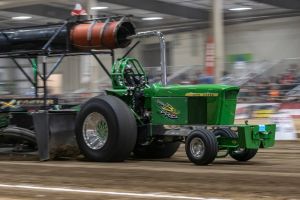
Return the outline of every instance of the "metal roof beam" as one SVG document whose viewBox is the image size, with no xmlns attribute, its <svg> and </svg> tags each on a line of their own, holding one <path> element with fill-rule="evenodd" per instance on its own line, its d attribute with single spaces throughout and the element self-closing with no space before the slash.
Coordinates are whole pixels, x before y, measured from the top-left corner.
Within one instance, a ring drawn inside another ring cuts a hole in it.
<svg viewBox="0 0 300 200">
<path fill-rule="evenodd" d="M 116 4 L 120 5 L 134 8 L 139 9 L 146 10 L 159 13 L 181 17 L 189 19 L 196 19 L 207 20 L 208 18 L 208 11 L 204 9 L 196 8 L 189 7 L 172 3 L 169 3 L 157 0 L 146 1 L 136 0 L 98 0 L 99 3 L 104 2 Z"/>
<path fill-rule="evenodd" d="M 61 8 L 53 6 L 41 4 L 33 4 L 35 5 L 30 5 L 13 7 L 4 9 L 1 9 L 4 11 L 20 13 L 32 14 L 35 15 L 40 16 L 57 19 L 65 19 L 69 17 L 70 17 L 70 13 L 72 9 L 72 8 L 69 9 Z"/>
<path fill-rule="evenodd" d="M 270 5 L 276 6 L 282 8 L 290 9 L 295 10 L 300 10 L 300 1 L 298 0 L 251 0 L 259 3 L 269 4 Z"/>
</svg>

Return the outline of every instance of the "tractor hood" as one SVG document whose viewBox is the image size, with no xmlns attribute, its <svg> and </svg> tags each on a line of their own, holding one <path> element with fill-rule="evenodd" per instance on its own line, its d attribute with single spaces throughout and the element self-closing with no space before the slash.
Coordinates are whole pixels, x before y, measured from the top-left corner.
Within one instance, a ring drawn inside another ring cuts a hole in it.
<svg viewBox="0 0 300 200">
<path fill-rule="evenodd" d="M 218 125 L 233 124 L 234 120 L 237 98 L 239 87 L 233 86 L 208 84 L 194 85 L 171 85 L 163 86 L 160 84 L 154 84 L 143 90 L 146 98 L 146 103 L 151 104 L 152 118 L 152 124 L 159 125 L 177 125 L 175 124 L 186 125 L 199 124 Z"/>
<path fill-rule="evenodd" d="M 239 87 L 235 86 L 221 85 L 210 84 L 192 85 L 173 85 L 163 86 L 157 83 L 152 85 L 144 90 L 146 98 L 147 97 L 175 97 L 192 96 L 213 97 L 217 97 L 222 95 L 220 94 L 224 94 L 227 91 L 234 91 L 238 92 L 239 91 Z"/>
</svg>

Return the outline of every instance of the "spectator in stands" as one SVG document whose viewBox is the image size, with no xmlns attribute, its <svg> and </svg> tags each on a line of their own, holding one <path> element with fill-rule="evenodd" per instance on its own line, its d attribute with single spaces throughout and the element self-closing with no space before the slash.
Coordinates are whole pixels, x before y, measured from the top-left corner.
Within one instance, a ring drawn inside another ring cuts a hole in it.
<svg viewBox="0 0 300 200">
<path fill-rule="evenodd" d="M 269 81 L 264 81 L 264 80 L 260 82 L 259 82 L 256 89 L 258 92 L 258 99 L 261 100 L 266 100 L 268 96 L 269 86 Z"/>
<path fill-rule="evenodd" d="M 279 100 L 280 96 L 280 90 L 279 90 L 277 85 L 275 84 L 271 84 L 271 86 L 269 92 L 269 101 L 275 102 Z"/>
<path fill-rule="evenodd" d="M 257 83 L 255 80 L 250 80 L 247 84 L 246 89 L 247 87 L 248 92 L 246 95 L 245 93 L 246 101 L 251 102 L 255 102 L 256 100 L 257 95 L 258 97 L 258 92 L 256 87 L 257 87 L 258 84 Z"/>
<path fill-rule="evenodd" d="M 299 73 L 296 79 L 296 85 L 300 85 L 300 75 Z"/>
<path fill-rule="evenodd" d="M 280 83 L 282 87 L 281 88 L 285 91 L 283 92 L 287 92 L 287 90 L 289 90 L 293 88 L 295 80 L 295 77 L 292 71 L 290 69 L 289 71 L 281 76 Z"/>
<path fill-rule="evenodd" d="M 198 84 L 213 84 L 214 82 L 214 78 L 213 76 L 209 76 L 205 74 L 200 71 L 197 73 L 197 80 Z"/>
</svg>

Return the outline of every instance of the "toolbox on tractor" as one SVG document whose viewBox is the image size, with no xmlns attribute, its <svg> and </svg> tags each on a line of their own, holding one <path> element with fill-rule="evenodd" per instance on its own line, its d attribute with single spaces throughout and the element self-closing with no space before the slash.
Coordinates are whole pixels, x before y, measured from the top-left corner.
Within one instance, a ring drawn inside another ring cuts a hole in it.
<svg viewBox="0 0 300 200">
<path fill-rule="evenodd" d="M 41 160 L 47 160 L 53 146 L 61 146 L 69 144 L 78 148 L 86 158 L 95 161 L 122 161 L 126 159 L 133 153 L 134 157 L 147 158 L 169 158 L 177 151 L 181 143 L 185 143 L 185 149 L 189 160 L 198 165 L 204 165 L 212 163 L 216 157 L 223 157 L 228 155 L 239 161 L 247 161 L 255 156 L 259 148 L 266 148 L 274 146 L 275 130 L 275 124 L 261 125 L 234 125 L 235 112 L 239 87 L 233 86 L 212 84 L 208 85 L 169 85 L 167 80 L 166 49 L 165 39 L 162 33 L 158 31 L 151 31 L 135 33 L 134 26 L 127 18 L 119 16 L 93 19 L 83 19 L 77 18 L 58 25 L 51 25 L 36 27 L 27 27 L 25 36 L 21 29 L 0 32 L 7 37 L 0 37 L 0 42 L 5 48 L 1 50 L 0 58 L 11 58 L 36 89 L 43 88 L 43 105 L 33 109 L 16 112 L 1 110 L 0 117 L 0 142 L 3 138 L 11 136 L 20 137 L 24 140 L 35 139 Z M 82 55 L 91 55 L 112 81 L 112 89 L 106 89 L 106 95 L 96 96 L 77 106 L 48 105 L 47 100 L 47 80 L 66 56 L 79 56 Z M 150 84 L 144 69 L 138 60 L 127 56 L 140 41 L 136 42 L 122 58 L 114 59 L 114 49 L 127 47 L 131 41 L 154 36 L 158 37 L 160 43 L 161 57 L 161 82 Z M 16 60 L 19 58 L 27 58 L 33 66 L 35 74 L 43 80 L 42 86 L 37 86 L 36 77 L 33 81 Z M 112 55 L 112 69 L 110 73 L 96 54 Z M 20 127 L 12 121 L 22 114 L 27 116 L 32 126 Z M 58 58 L 56 63 L 47 74 L 47 60 L 49 56 Z M 36 61 L 37 57 L 43 57 L 42 72 L 38 70 Z M 32 45 L 36 38 L 40 38 L 39 43 Z M 21 43 L 16 37 L 24 37 Z M 95 35 L 99 31 L 103 34 Z"/>
</svg>

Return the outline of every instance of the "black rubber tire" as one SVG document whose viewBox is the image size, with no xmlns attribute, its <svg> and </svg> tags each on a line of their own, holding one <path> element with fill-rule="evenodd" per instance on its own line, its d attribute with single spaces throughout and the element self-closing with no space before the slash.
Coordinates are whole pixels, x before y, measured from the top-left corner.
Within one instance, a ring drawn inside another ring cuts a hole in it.
<svg viewBox="0 0 300 200">
<path fill-rule="evenodd" d="M 185 148 L 187 156 L 191 162 L 192 162 L 197 165 L 207 165 L 213 162 L 217 155 L 218 151 L 218 146 L 216 138 L 211 132 L 205 129 L 198 129 L 192 131 L 187 138 Z M 198 138 L 202 141 L 204 145 L 204 149 L 203 154 L 200 158 L 194 157 L 191 151 L 191 143 L 194 138 Z"/>
<path fill-rule="evenodd" d="M 145 145 L 137 144 L 133 152 L 135 157 L 140 158 L 159 159 L 165 158 L 169 158 L 173 156 L 177 151 L 181 143 L 182 142 L 176 141 L 177 142 L 166 143 L 155 141 L 148 145 Z M 157 135 L 158 135 L 165 132 L 165 129 L 162 127 L 164 126 L 160 126 L 156 127 L 154 131 L 155 131 Z M 144 129 L 140 129 L 139 132 L 139 134 L 144 134 L 142 133 L 147 130 Z"/>
<path fill-rule="evenodd" d="M 230 151 L 229 154 L 232 158 L 238 161 L 244 161 L 244 162 L 249 160 L 253 158 L 256 154 L 258 150 L 259 149 L 244 149 L 242 150 Z M 227 128 L 219 128 L 215 130 L 214 131 L 215 136 L 229 137 L 232 138 L 238 138 L 237 134 L 234 133 L 234 132 Z"/>
<path fill-rule="evenodd" d="M 18 143 L 24 141 L 25 141 L 33 146 L 36 146 L 37 144 L 36 140 L 36 136 L 34 132 L 28 129 L 23 128 L 19 127 L 8 127 L 4 129 L 3 129 L 0 134 L 3 138 L 3 139 L 14 143 Z"/>
<path fill-rule="evenodd" d="M 136 143 L 137 135 L 137 130 L 136 121 L 133 115 L 127 105 L 123 101 L 116 97 L 112 96 L 98 96 L 91 99 L 84 103 L 77 117 L 76 122 L 75 133 L 76 131 L 76 137 L 79 148 L 86 158 L 93 161 L 106 162 L 114 162 L 123 161 L 128 158 L 133 150 Z M 92 149 L 85 143 L 82 130 L 84 121 L 88 115 L 93 112 L 97 112 L 104 116 L 107 123 L 108 129 L 108 137 L 106 142 L 102 148 L 97 150 Z"/>
<path fill-rule="evenodd" d="M 143 146 L 138 144 L 134 150 L 134 156 L 138 158 L 148 158 L 152 159 L 169 158 L 175 154 L 178 149 L 180 145 L 180 142 L 164 143 L 158 142 L 154 142 L 149 145 Z"/>
<path fill-rule="evenodd" d="M 218 128 L 213 131 L 213 132 L 216 137 L 220 136 L 222 137 L 237 138 L 238 138 L 237 134 L 236 134 L 228 128 Z"/>
<path fill-rule="evenodd" d="M 219 137 L 231 138 L 235 139 L 238 138 L 237 134 L 233 132 L 233 131 L 228 128 L 218 128 L 214 130 L 213 131 L 213 132 L 217 139 Z M 226 150 L 226 154 L 224 156 L 222 155 L 221 157 L 225 157 L 229 154 L 230 150 L 227 148 L 218 147 L 219 149 L 219 153 L 222 150 Z"/>
<path fill-rule="evenodd" d="M 256 154 L 258 151 L 258 149 L 242 149 L 244 150 L 233 151 L 228 154 L 234 159 L 238 161 L 244 162 L 249 160 L 253 158 Z"/>
</svg>

